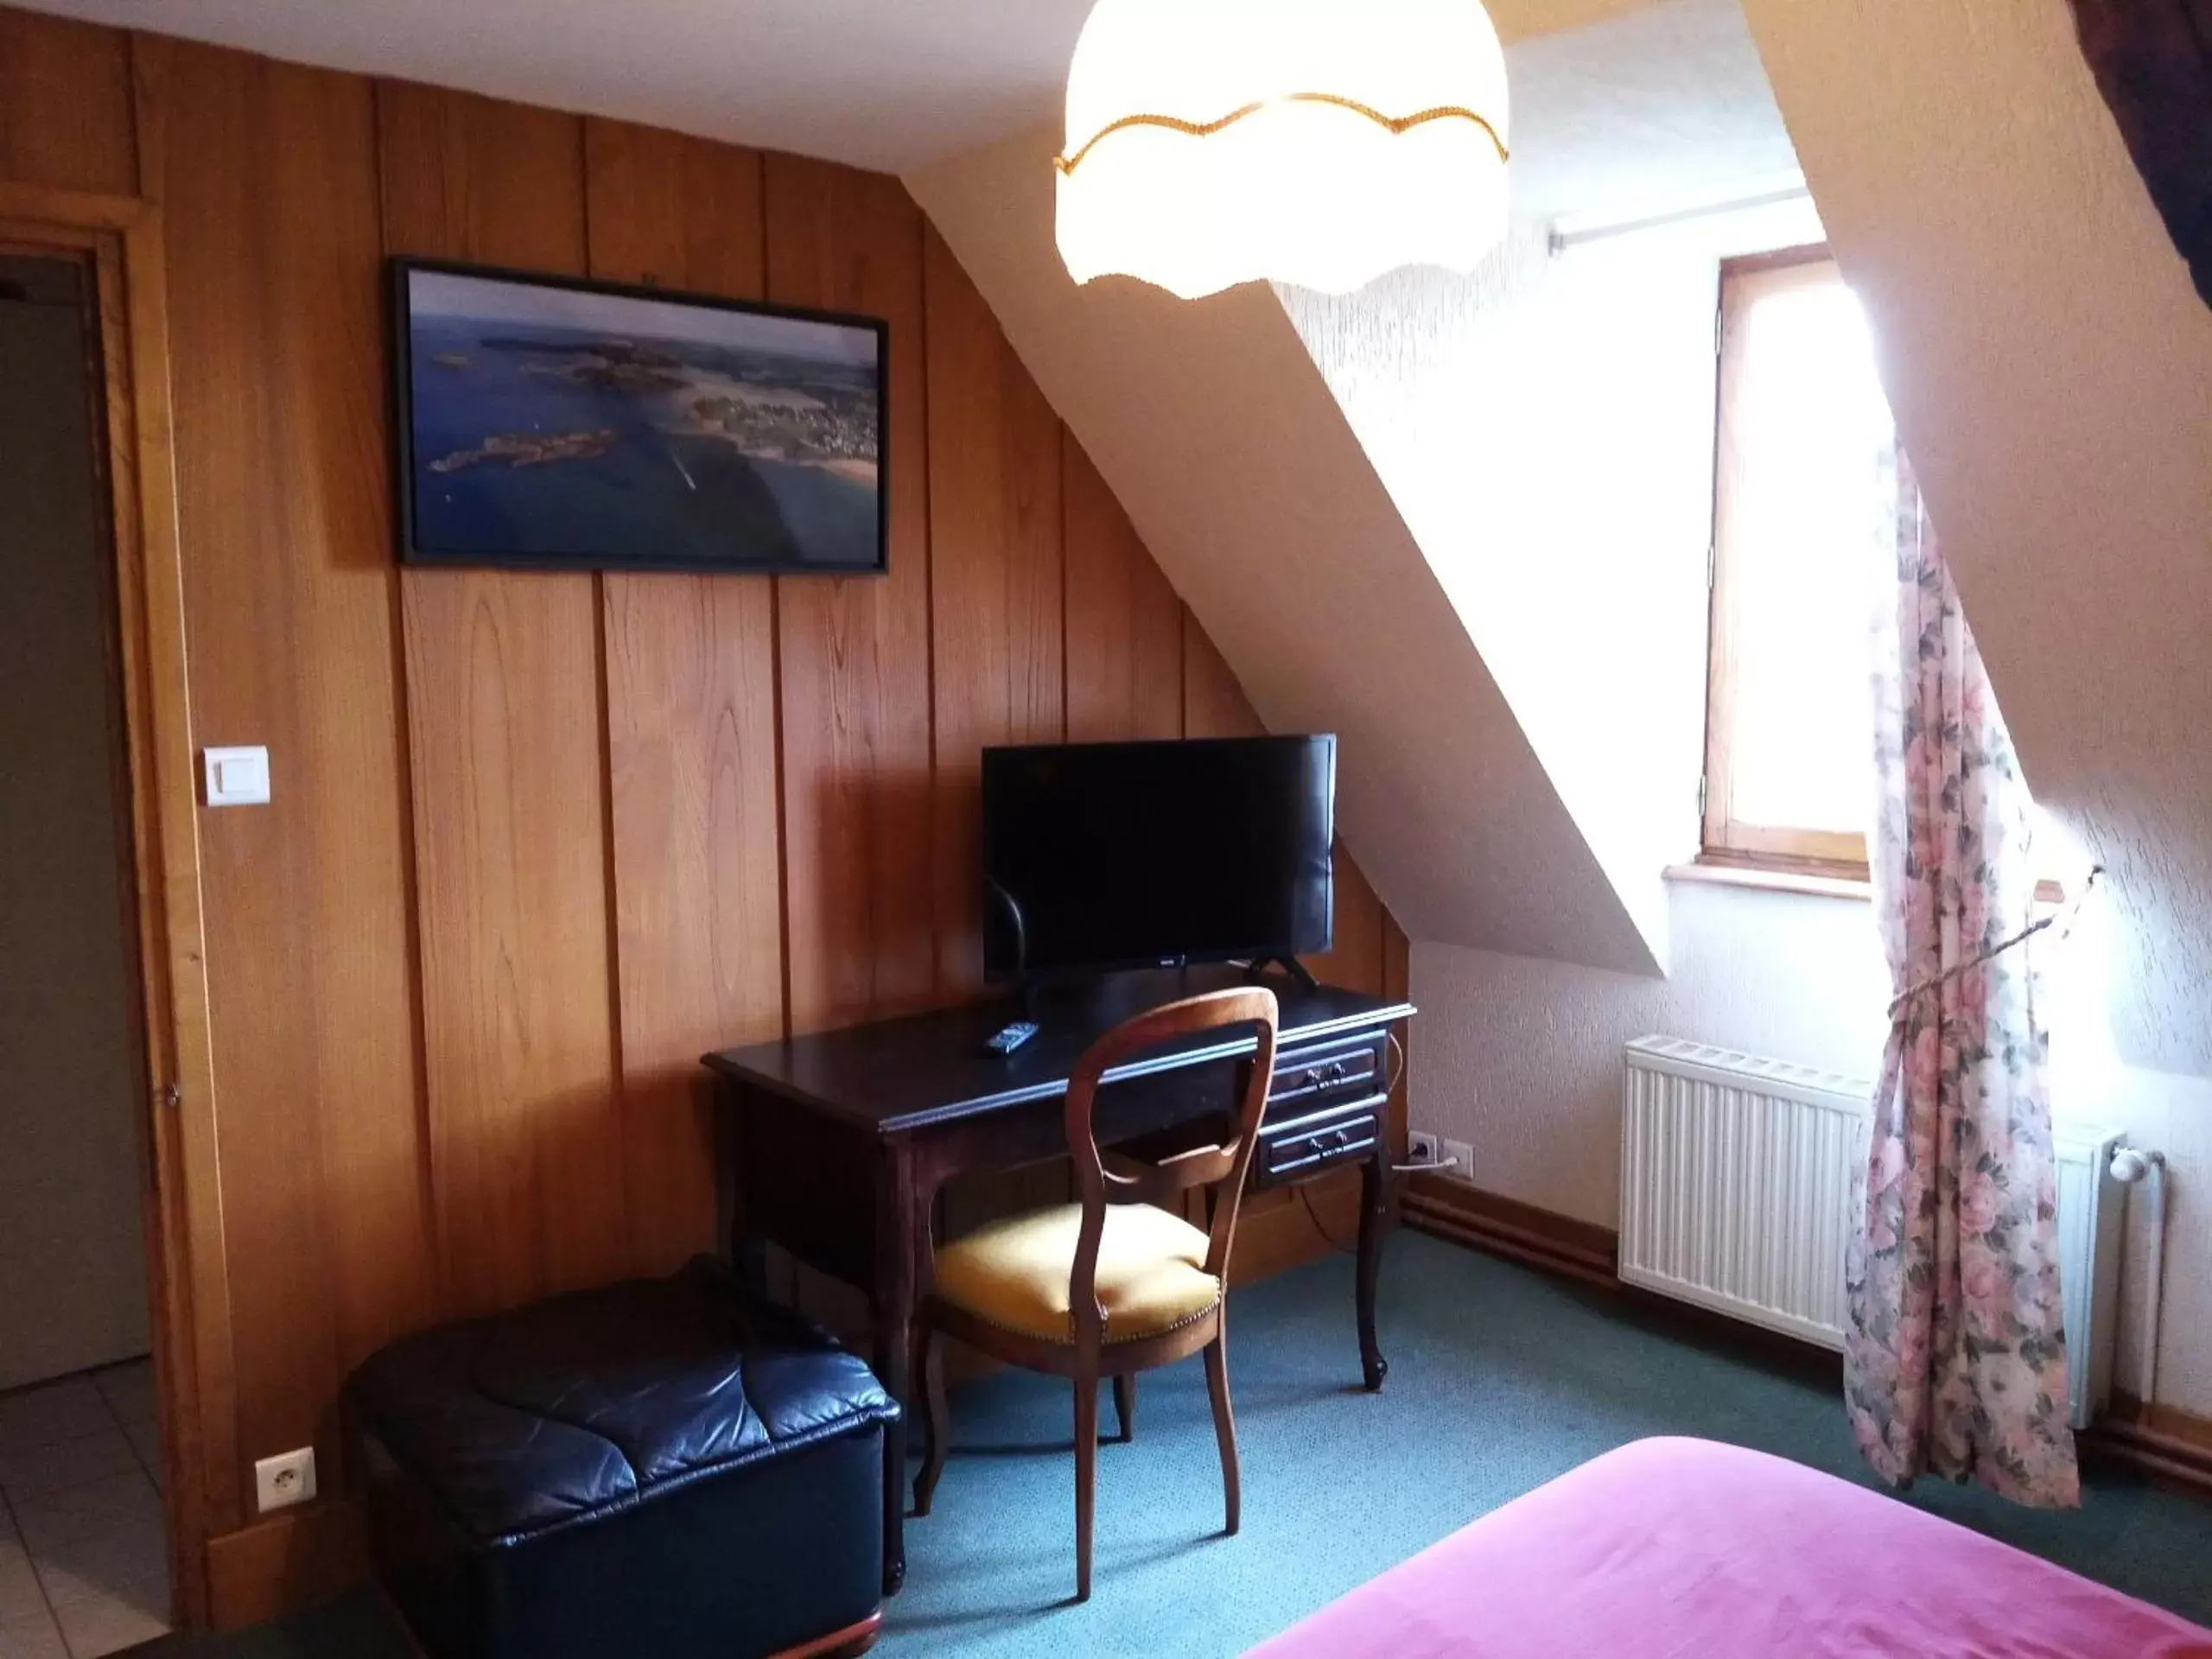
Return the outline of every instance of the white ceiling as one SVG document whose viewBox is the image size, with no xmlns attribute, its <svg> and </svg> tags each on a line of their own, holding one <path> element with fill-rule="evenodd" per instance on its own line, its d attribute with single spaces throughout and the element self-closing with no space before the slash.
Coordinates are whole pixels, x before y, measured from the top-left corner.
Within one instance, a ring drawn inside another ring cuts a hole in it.
<svg viewBox="0 0 2212 1659">
<path fill-rule="evenodd" d="M 1514 105 L 1512 190 L 1516 216 L 1534 221 L 1582 214 L 1637 216 L 1726 195 L 1731 187 L 1795 170 L 1796 157 L 1738 0 L 1665 0 L 1599 26 L 1522 40 L 1509 54 Z"/>
<path fill-rule="evenodd" d="M 1056 118 L 1070 55 L 1091 0 L 26 0 L 33 9 L 241 47 L 283 59 L 474 90 L 543 105 L 611 116 L 902 173 Z M 1640 9 L 1649 0 L 1491 0 L 1491 10 L 1510 41 Z"/>
</svg>

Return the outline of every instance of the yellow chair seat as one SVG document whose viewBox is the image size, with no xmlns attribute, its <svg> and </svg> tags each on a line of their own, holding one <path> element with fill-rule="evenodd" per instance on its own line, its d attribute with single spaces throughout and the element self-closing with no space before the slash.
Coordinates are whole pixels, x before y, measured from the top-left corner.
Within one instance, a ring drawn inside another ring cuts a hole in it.
<svg viewBox="0 0 2212 1659">
<path fill-rule="evenodd" d="M 1080 1204 L 1067 1204 L 994 1222 L 938 1252 L 935 1289 L 943 1300 L 992 1325 L 1055 1343 L 1074 1343 L 1069 1281 L 1082 1217 Z M 1157 1206 L 1140 1204 L 1109 1205 L 1096 1268 L 1096 1297 L 1106 1315 L 1105 1340 L 1110 1344 L 1157 1336 L 1205 1314 L 1221 1300 L 1221 1282 L 1203 1268 L 1210 1241 L 1205 1232 Z"/>
</svg>

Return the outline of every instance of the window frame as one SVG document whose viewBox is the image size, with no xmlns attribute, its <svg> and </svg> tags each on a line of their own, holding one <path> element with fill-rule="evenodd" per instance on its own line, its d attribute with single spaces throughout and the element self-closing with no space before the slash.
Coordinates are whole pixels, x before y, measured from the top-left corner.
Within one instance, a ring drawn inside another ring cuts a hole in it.
<svg viewBox="0 0 2212 1659">
<path fill-rule="evenodd" d="M 1731 503 L 1739 459 L 1730 438 L 1741 334 L 1732 322 L 1757 298 L 1808 281 L 1815 269 L 1836 264 L 1832 249 L 1824 242 L 1726 259 L 1720 263 L 1715 325 L 1715 406 L 1713 509 L 1708 568 L 1708 629 L 1704 771 L 1700 789 L 1700 827 L 1699 865 L 1814 877 L 1862 884 L 1869 880 L 1868 849 L 1864 834 L 1749 824 L 1733 820 L 1729 810 L 1732 737 L 1733 641 L 1742 628 L 1732 602 Z"/>
</svg>

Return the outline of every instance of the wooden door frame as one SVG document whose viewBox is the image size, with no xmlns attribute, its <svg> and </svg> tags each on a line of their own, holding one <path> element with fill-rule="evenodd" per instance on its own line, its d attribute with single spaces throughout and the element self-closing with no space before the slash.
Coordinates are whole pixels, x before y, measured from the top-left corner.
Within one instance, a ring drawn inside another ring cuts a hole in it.
<svg viewBox="0 0 2212 1659">
<path fill-rule="evenodd" d="M 175 1622 L 199 1629 L 211 1621 L 207 1541 L 238 1504 L 234 1394 L 204 935 L 160 208 L 141 200 L 0 182 L 0 239 L 87 262 L 97 280 L 112 582 L 123 709 L 145 1074 L 141 1132 L 153 1353 L 159 1402 Z"/>
</svg>

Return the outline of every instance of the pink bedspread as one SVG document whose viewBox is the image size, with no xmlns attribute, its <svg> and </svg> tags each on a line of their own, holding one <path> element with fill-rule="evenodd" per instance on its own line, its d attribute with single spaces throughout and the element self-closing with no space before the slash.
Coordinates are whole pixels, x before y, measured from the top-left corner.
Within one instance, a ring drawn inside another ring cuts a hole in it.
<svg viewBox="0 0 2212 1659">
<path fill-rule="evenodd" d="M 1655 1438 L 1599 1457 L 1477 1522 L 1253 1650 L 1251 1659 L 1632 1659 L 1910 1655 L 1916 1659 L 2148 1658 L 2212 1655 L 2212 1632 L 1878 1493 L 1763 1453 L 1694 1440 Z"/>
</svg>

